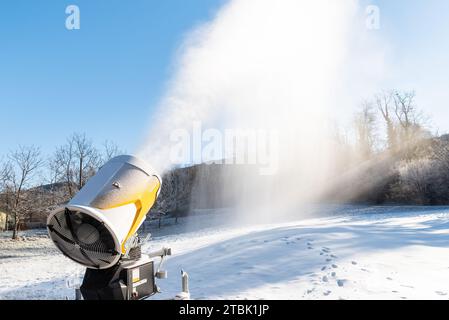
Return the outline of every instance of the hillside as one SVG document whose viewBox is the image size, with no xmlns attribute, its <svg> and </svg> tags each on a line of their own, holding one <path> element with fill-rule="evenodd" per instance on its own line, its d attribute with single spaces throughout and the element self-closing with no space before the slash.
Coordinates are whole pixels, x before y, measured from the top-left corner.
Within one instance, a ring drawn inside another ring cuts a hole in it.
<svg viewBox="0 0 449 320">
<path fill-rule="evenodd" d="M 164 292 L 155 298 L 160 299 L 173 297 L 180 289 L 180 279 L 179 272 L 181 268 L 189 272 L 192 298 L 197 299 L 412 299 L 447 299 L 449 295 L 446 284 L 449 280 L 449 265 L 444 257 L 449 254 L 449 207 L 365 207 L 345 206 L 341 207 L 322 207 L 325 216 L 276 224 L 249 226 L 232 223 L 226 219 L 226 211 L 219 214 L 210 213 L 206 219 L 202 216 L 183 218 L 178 225 L 169 225 L 161 230 L 155 230 L 154 239 L 144 245 L 144 251 L 149 252 L 162 246 L 171 246 L 174 255 L 166 262 L 169 278 L 158 282 Z M 28 240 L 13 242 L 3 237 L 0 241 L 0 283 L 0 299 L 58 299 L 73 298 L 73 290 L 67 288 L 66 282 L 81 278 L 83 269 L 60 254 L 44 234 L 35 232 L 28 235 Z"/>
</svg>

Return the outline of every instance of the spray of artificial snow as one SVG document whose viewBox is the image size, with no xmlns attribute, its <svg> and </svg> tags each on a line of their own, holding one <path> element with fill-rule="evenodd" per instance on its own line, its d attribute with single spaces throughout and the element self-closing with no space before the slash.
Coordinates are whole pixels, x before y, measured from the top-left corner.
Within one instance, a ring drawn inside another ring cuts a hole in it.
<svg viewBox="0 0 449 320">
<path fill-rule="evenodd" d="M 259 134 L 263 143 L 257 143 L 246 149 L 245 160 L 251 159 L 265 171 L 241 170 L 225 179 L 225 189 L 237 189 L 240 195 L 236 204 L 246 216 L 255 211 L 258 217 L 278 215 L 310 200 L 322 190 L 332 169 L 333 147 L 330 139 L 333 122 L 353 110 L 361 98 L 375 91 L 383 70 L 383 56 L 374 35 L 367 30 L 364 22 L 363 9 L 356 0 L 232 0 L 221 9 L 211 21 L 193 30 L 187 37 L 179 52 L 174 75 L 151 123 L 148 136 L 139 153 L 162 172 L 173 167 L 173 149 L 180 132 L 190 132 L 192 139 L 184 142 L 192 152 L 190 162 L 204 162 L 220 158 L 232 159 L 239 150 L 225 149 L 226 131 L 245 130 Z M 222 147 L 223 153 L 203 152 L 209 142 Z M 198 127 L 209 132 L 198 145 L 194 135 Z"/>
</svg>

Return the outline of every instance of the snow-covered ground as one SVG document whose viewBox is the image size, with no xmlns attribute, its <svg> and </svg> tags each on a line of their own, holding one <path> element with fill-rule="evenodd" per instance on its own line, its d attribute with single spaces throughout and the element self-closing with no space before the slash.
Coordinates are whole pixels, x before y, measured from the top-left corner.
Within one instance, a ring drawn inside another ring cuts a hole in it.
<svg viewBox="0 0 449 320">
<path fill-rule="evenodd" d="M 180 272 L 182 268 L 190 273 L 190 287 L 193 299 L 449 299 L 449 207 L 424 208 L 420 207 L 359 207 L 347 206 L 326 210 L 326 216 L 282 223 L 251 226 L 234 226 L 230 223 L 222 223 L 228 220 L 225 212 L 182 219 L 178 225 L 168 225 L 153 231 L 153 239 L 144 245 L 144 251 L 149 252 L 162 246 L 171 246 L 174 255 L 165 262 L 170 278 L 157 281 L 163 292 L 155 298 L 161 299 L 173 297 L 180 289 Z M 25 233 L 26 240 L 15 242 L 9 241 L 6 234 L 0 235 L 0 299 L 56 299 L 73 298 L 73 290 L 68 288 L 66 283 L 82 276 L 83 268 L 65 258 L 55 249 L 43 232 Z"/>
</svg>

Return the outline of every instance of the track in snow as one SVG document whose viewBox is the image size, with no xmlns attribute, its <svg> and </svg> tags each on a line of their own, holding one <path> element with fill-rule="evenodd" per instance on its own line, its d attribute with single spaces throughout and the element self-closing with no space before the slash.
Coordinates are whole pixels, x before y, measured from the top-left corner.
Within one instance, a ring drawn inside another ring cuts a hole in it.
<svg viewBox="0 0 449 320">
<path fill-rule="evenodd" d="M 341 207 L 336 214 L 330 216 L 284 223 L 253 226 L 218 226 L 227 213 L 198 216 L 182 220 L 182 224 L 169 226 L 154 232 L 155 238 L 143 246 L 146 253 L 165 245 L 172 247 L 174 255 L 165 262 L 169 272 L 169 279 L 157 282 L 164 292 L 155 298 L 161 299 L 173 297 L 180 289 L 180 268 L 190 273 L 190 287 L 193 299 L 448 299 L 449 262 L 446 258 L 449 254 L 449 208 L 435 208 Z M 0 240 L 0 299 L 61 299 L 73 297 L 73 290 L 67 288 L 65 280 L 82 276 L 83 269 L 58 253 L 47 238 L 39 235 L 32 241 L 11 242 L 4 238 Z"/>
</svg>

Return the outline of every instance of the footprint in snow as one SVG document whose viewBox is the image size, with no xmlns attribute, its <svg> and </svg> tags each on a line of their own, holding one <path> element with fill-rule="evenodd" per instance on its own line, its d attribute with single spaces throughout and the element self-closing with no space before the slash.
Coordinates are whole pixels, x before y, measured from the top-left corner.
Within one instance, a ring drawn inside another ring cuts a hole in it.
<svg viewBox="0 0 449 320">
<path fill-rule="evenodd" d="M 322 294 L 325 296 L 329 296 L 331 293 L 331 291 L 327 291 Z"/>
<path fill-rule="evenodd" d="M 328 282 L 329 281 L 327 277 L 328 276 L 325 276 L 322 278 L 323 282 Z"/>
<path fill-rule="evenodd" d="M 334 269 L 338 268 L 338 266 L 334 264 L 333 263 L 332 268 L 334 268 Z"/>
<path fill-rule="evenodd" d="M 331 276 L 334 277 L 336 277 L 336 272 L 332 272 Z"/>
<path fill-rule="evenodd" d="M 353 264 L 351 265 L 357 265 L 357 262 L 355 261 L 350 262 Z"/>
<path fill-rule="evenodd" d="M 331 258 L 337 258 L 337 256 L 333 255 L 331 255 Z"/>
<path fill-rule="evenodd" d="M 447 293 L 445 292 L 440 291 L 436 291 L 435 293 L 441 296 L 447 296 Z"/>
<path fill-rule="evenodd" d="M 386 279 L 392 281 L 393 279 L 391 277 L 387 277 Z"/>
<path fill-rule="evenodd" d="M 326 259 L 326 262 L 331 262 L 332 260 L 333 259 L 328 259 L 330 258 Z"/>
<path fill-rule="evenodd" d="M 410 289 L 414 289 L 414 287 L 413 286 L 405 285 L 401 285 L 401 287 L 410 288 Z"/>
<path fill-rule="evenodd" d="M 321 271 L 323 271 L 327 269 L 327 267 L 325 266 L 321 268 Z"/>
<path fill-rule="evenodd" d="M 337 280 L 337 284 L 339 287 L 343 287 L 346 282 L 346 280 Z"/>
</svg>

